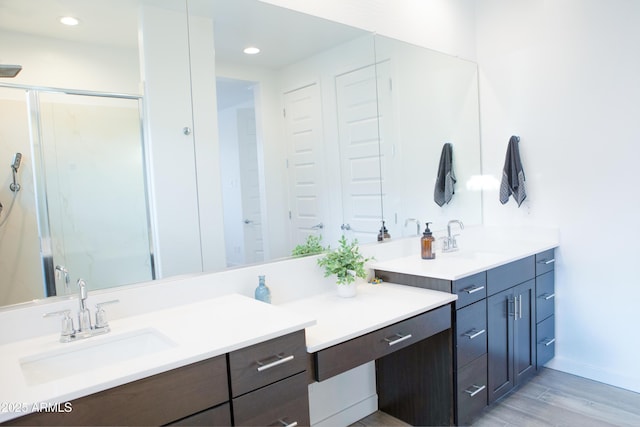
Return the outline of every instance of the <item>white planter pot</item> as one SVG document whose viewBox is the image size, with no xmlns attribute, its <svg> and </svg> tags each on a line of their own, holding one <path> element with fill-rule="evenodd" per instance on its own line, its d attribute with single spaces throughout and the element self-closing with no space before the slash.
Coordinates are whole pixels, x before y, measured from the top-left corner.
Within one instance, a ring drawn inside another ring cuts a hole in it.
<svg viewBox="0 0 640 427">
<path fill-rule="evenodd" d="M 336 283 L 338 296 L 345 298 L 355 297 L 357 292 L 357 288 L 356 283 L 352 283 L 350 284 L 337 284 Z"/>
</svg>

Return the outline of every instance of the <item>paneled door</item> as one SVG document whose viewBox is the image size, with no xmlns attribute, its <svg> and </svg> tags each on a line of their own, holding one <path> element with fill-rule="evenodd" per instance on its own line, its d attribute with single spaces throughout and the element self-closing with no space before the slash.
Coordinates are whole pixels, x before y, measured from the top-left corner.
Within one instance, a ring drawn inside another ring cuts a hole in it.
<svg viewBox="0 0 640 427">
<path fill-rule="evenodd" d="M 343 209 L 343 227 L 362 243 L 375 241 L 381 226 L 382 214 L 382 202 L 381 195 L 382 189 L 381 156 L 379 140 L 379 117 L 376 67 L 371 65 L 336 76 L 336 89 L 340 154 Z"/>
<path fill-rule="evenodd" d="M 290 210 L 292 247 L 305 241 L 309 235 L 323 235 L 324 226 L 327 216 L 328 205 L 325 193 L 326 189 L 323 156 L 322 114 L 319 88 L 318 84 L 314 83 L 291 91 L 284 94 L 284 112 L 286 135 L 288 142 L 288 165 Z"/>
</svg>

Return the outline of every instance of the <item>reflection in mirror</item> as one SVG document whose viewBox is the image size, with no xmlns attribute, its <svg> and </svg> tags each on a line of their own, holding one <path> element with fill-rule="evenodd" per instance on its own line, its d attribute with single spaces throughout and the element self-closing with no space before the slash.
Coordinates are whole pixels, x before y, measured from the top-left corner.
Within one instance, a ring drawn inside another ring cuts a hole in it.
<svg viewBox="0 0 640 427">
<path fill-rule="evenodd" d="M 374 240 L 383 217 L 393 238 L 412 234 L 413 227 L 403 227 L 406 216 L 439 222 L 455 217 L 469 224 L 480 223 L 480 194 L 466 185 L 480 164 L 477 122 L 477 87 L 474 63 L 472 78 L 452 65 L 462 60 L 378 37 L 375 63 L 372 36 L 366 32 L 253 0 L 216 1 L 206 0 L 57 0 L 3 0 L 0 18 L 0 37 L 4 40 L 1 62 L 21 64 L 24 69 L 13 79 L 0 80 L 0 201 L 4 206 L 0 221 L 7 220 L 0 228 L 0 306 L 45 297 L 34 176 L 36 146 L 31 145 L 25 88 L 39 86 L 139 96 L 143 99 L 145 165 L 136 165 L 137 172 L 145 170 L 152 235 L 144 256 L 148 274 L 161 278 L 192 272 L 206 271 L 288 256 L 292 248 L 311 234 L 323 236 L 323 244 L 335 242 L 343 232 L 364 242 Z M 440 148 L 445 141 L 452 141 L 458 183 L 453 201 L 441 209 L 433 203 L 433 187 Z M 9 190 L 13 175 L 8 165 L 17 151 L 24 155 L 17 176 L 22 188 L 17 194 Z M 55 19 L 71 10 L 80 15 L 82 25 L 71 29 L 60 26 Z M 228 42 L 261 44 L 262 52 L 249 58 Z M 238 121 L 250 148 L 241 155 L 237 141 L 227 145 L 229 135 L 238 133 Z M 226 84 L 244 87 L 243 100 L 225 101 Z M 137 275 L 131 278 L 119 277 L 103 286 L 121 285 L 147 279 Z M 219 117 L 215 105 L 201 108 L 202 97 L 213 100 L 217 91 Z M 105 222 L 124 212 L 103 208 Z M 214 56 L 209 42 L 215 40 L 215 66 L 199 55 Z M 202 91 L 197 81 L 213 87 L 213 75 L 218 88 Z M 140 158 L 139 144 L 127 159 Z M 233 189 L 252 188 L 248 197 Z M 113 181 L 130 174 L 119 170 Z M 212 127 L 214 132 L 203 131 L 202 122 Z M 111 270 L 124 265 L 119 259 Z M 16 274 L 17 265 L 26 274 Z M 136 177 L 136 188 L 144 184 Z M 246 160 L 252 167 L 240 166 Z"/>
<path fill-rule="evenodd" d="M 0 306 L 47 296 L 44 278 L 49 279 L 48 294 L 67 292 L 53 276 L 54 265 L 78 264 L 69 268 L 73 280 L 90 274 L 91 262 L 72 262 L 56 249 L 65 246 L 57 230 L 74 228 L 60 217 L 51 219 L 55 233 L 48 238 L 39 232 L 36 212 L 47 206 L 36 200 L 36 183 L 30 181 L 40 160 L 30 154 L 40 144 L 29 140 L 29 107 L 24 100 L 25 88 L 58 88 L 105 93 L 143 95 L 146 165 L 141 162 L 134 170 L 147 172 L 147 195 L 151 209 L 149 217 L 154 238 L 147 238 L 144 275 L 114 276 L 126 271 L 124 260 L 113 261 L 111 269 L 95 268 L 97 276 L 88 280 L 90 287 L 106 287 L 190 272 L 205 271 L 288 256 L 292 248 L 308 234 L 324 234 L 325 243 L 338 238 L 343 220 L 336 109 L 333 78 L 365 64 L 373 64 L 373 44 L 367 32 L 252 0 L 225 1 L 177 0 L 130 0 L 86 1 L 4 0 L 0 31 L 6 45 L 1 60 L 24 66 L 17 78 L 0 82 L 9 90 L 21 90 L 22 96 L 1 96 L 19 103 L 2 107 L 12 112 L 2 116 L 21 129 L 3 128 L 3 157 L 20 151 L 25 155 L 19 175 L 23 180 L 23 192 L 16 195 L 12 218 L 2 232 L 0 272 L 9 289 L 0 289 Z M 217 74 L 221 118 L 230 111 L 224 100 L 222 79 L 235 80 L 252 86 L 253 106 L 237 111 L 235 121 L 244 123 L 246 141 L 255 129 L 252 150 L 222 144 L 232 129 L 228 120 L 219 119 L 219 142 L 202 141 L 202 125 L 185 139 L 183 132 L 191 118 L 203 113 L 195 97 L 202 92 L 189 90 L 189 77 L 203 71 L 208 75 Z M 289 120 L 306 111 L 315 113 L 310 121 L 316 167 L 310 168 L 306 154 L 311 146 L 304 133 L 292 129 L 301 122 Z M 196 51 L 207 40 L 215 39 L 216 69 L 203 70 Z M 231 42 L 260 42 L 264 52 L 247 59 Z M 103 209 L 99 217 L 107 230 L 125 209 Z M 215 210 L 224 210 L 224 227 L 206 229 L 216 222 L 202 208 L 208 204 Z M 81 25 L 71 28 L 60 25 L 57 18 L 71 11 L 80 18 Z M 205 145 L 214 146 L 221 158 L 231 152 L 239 158 L 235 163 L 206 156 Z M 296 100 L 308 87 L 315 97 L 312 103 L 299 109 Z M 221 190 L 195 190 L 218 185 L 203 170 L 217 171 L 221 169 Z M 225 234 L 227 243 L 221 254 L 211 243 Z M 77 199 L 74 206 L 77 223 L 91 224 L 90 218 L 82 219 Z M 0 189 L 0 201 L 9 206 L 13 194 Z M 56 151 L 46 163 L 73 158 Z M 20 275 L 7 268 L 21 263 L 28 274 Z M 63 199 L 48 200 L 56 211 L 67 202 Z M 252 190 L 254 195 L 230 191 L 234 185 Z M 40 257 L 39 245 L 50 248 L 51 257 Z M 184 146 L 179 152 L 163 152 L 168 146 Z M 282 113 L 283 103 L 293 110 L 285 119 Z M 175 225 L 191 224 L 187 234 Z M 117 176 L 129 176 L 121 164 Z M 180 133 L 175 137 L 173 126 L 177 120 Z M 126 159 L 140 159 L 140 150 Z M 197 155 L 189 140 L 199 144 Z M 215 32 L 197 32 L 210 26 Z M 164 115 L 158 120 L 159 102 Z M 174 122 L 168 127 L 161 122 Z M 90 245 L 99 245 L 95 238 Z"/>
<path fill-rule="evenodd" d="M 432 229 L 443 229 L 449 220 L 458 219 L 469 225 L 482 224 L 481 203 L 481 188 L 474 182 L 481 174 L 479 124 L 478 80 L 476 64 L 434 51 L 382 36 L 375 35 L 375 44 L 379 86 L 378 95 L 380 114 L 381 139 L 380 143 L 383 184 L 383 202 L 386 224 L 393 236 L 416 236 L 415 218 L 423 222 L 434 222 Z M 434 190 L 442 146 L 451 142 L 453 149 L 453 168 L 457 180 L 451 201 L 441 207 L 434 202 Z"/>
<path fill-rule="evenodd" d="M 321 236 L 325 244 L 335 243 L 344 231 L 365 242 L 375 240 L 381 221 L 380 204 L 376 94 L 372 36 L 362 31 L 266 4 L 247 1 L 214 1 L 214 38 L 215 42 L 219 133 L 222 167 L 230 172 L 233 168 L 239 172 L 222 174 L 227 265 L 236 265 L 242 262 L 289 256 L 296 245 L 304 242 L 309 235 Z M 247 45 L 261 49 L 258 55 L 246 55 L 241 52 Z M 242 151 L 242 139 L 247 139 L 247 144 L 258 143 Z M 235 214 L 226 204 L 235 198 Z M 235 137 L 237 149 L 231 150 L 227 148 Z M 256 137 L 249 136 L 247 125 Z M 252 161 L 257 150 L 257 165 Z M 240 176 L 243 169 L 248 176 Z M 238 28 L 248 29 L 239 33 Z"/>
</svg>

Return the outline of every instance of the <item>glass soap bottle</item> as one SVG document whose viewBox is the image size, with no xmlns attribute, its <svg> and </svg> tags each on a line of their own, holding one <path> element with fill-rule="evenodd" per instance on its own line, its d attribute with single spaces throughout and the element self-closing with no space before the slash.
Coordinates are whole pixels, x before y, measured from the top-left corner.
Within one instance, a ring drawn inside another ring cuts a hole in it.
<svg viewBox="0 0 640 427">
<path fill-rule="evenodd" d="M 434 245 L 435 239 L 432 234 L 431 230 L 430 230 L 428 225 L 432 223 L 427 221 L 425 230 L 422 237 L 420 241 L 421 247 L 421 259 L 435 259 L 435 254 Z"/>
<path fill-rule="evenodd" d="M 265 276 L 263 275 L 258 276 L 259 280 L 258 286 L 255 290 L 255 299 L 261 301 L 268 303 L 271 303 L 271 296 L 270 289 L 266 286 L 265 281 Z"/>
</svg>

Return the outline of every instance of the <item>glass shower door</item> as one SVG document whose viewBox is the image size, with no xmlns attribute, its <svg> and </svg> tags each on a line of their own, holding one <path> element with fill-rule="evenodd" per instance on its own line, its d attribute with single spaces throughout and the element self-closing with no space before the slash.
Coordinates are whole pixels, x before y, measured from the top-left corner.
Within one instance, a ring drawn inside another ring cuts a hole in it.
<svg viewBox="0 0 640 427">
<path fill-rule="evenodd" d="M 75 281 L 80 277 L 86 280 L 90 290 L 151 280 L 154 278 L 153 255 L 146 185 L 145 162 L 139 99 L 77 94 L 42 92 L 37 95 L 39 136 L 34 143 L 35 152 L 39 154 L 40 166 L 36 173 L 38 184 L 39 217 L 46 278 L 51 282 L 54 268 L 58 265 L 66 267 L 70 274 L 71 285 L 69 290 L 61 278 L 56 279 L 55 294 L 60 295 L 76 292 Z M 48 284 L 49 294 L 52 286 Z"/>
</svg>

